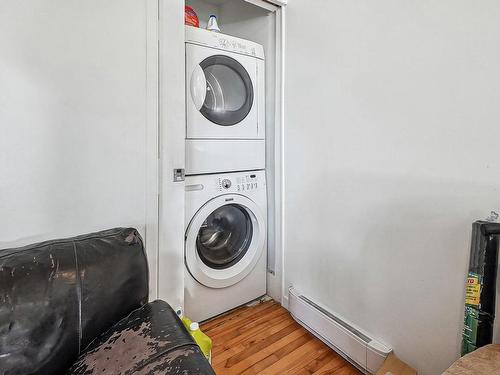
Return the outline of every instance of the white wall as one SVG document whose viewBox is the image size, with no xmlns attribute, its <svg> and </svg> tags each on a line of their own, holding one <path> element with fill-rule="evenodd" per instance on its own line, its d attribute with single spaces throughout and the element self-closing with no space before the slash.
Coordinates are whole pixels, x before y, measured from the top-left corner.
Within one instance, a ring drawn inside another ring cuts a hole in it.
<svg viewBox="0 0 500 375">
<path fill-rule="evenodd" d="M 303 1 L 293 0 L 287 8 L 286 97 L 285 141 L 286 153 L 286 224 L 285 267 L 286 281 L 392 346 L 397 354 L 425 375 L 435 375 L 447 368 L 459 355 L 462 324 L 465 276 L 467 272 L 471 222 L 500 207 L 500 160 L 498 150 L 500 139 L 500 2 L 488 0 L 479 3 L 462 0 Z"/>
<path fill-rule="evenodd" d="M 146 3 L 130 0 L 92 0 L 12 1 L 2 0 L 0 11 L 0 248 L 120 226 L 135 226 L 145 235 L 146 206 Z"/>
</svg>

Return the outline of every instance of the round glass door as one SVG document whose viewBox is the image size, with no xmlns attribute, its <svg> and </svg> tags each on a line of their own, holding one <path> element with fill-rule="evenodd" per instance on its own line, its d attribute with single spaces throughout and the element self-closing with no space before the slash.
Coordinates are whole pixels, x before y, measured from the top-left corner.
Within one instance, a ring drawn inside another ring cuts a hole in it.
<svg viewBox="0 0 500 375">
<path fill-rule="evenodd" d="M 222 55 L 215 55 L 209 57 L 202 61 L 200 65 L 205 76 L 206 84 L 206 91 L 205 100 L 200 111 L 207 119 L 216 124 L 223 126 L 231 126 L 239 123 L 247 116 L 252 107 L 254 94 L 251 79 L 248 73 L 242 65 L 237 61 L 230 57 Z"/>
<path fill-rule="evenodd" d="M 253 230 L 252 221 L 246 209 L 236 204 L 229 204 L 220 207 L 213 211 L 205 220 L 199 229 L 196 241 L 196 246 L 199 257 L 207 266 L 217 269 L 224 269 L 232 266 L 242 259 L 248 250 L 252 240 Z"/>
</svg>

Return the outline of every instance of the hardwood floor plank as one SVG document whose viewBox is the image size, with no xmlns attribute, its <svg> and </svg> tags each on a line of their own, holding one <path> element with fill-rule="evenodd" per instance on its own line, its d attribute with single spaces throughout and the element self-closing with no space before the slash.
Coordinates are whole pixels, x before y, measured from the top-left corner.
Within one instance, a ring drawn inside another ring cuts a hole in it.
<svg viewBox="0 0 500 375">
<path fill-rule="evenodd" d="M 288 345 L 295 340 L 306 334 L 302 328 L 298 327 L 297 329 L 287 336 L 270 345 L 250 356 L 236 363 L 229 368 L 225 367 L 219 368 L 221 371 L 218 372 L 215 366 L 217 374 L 233 374 L 237 375 L 240 374 L 248 368 L 272 354 L 284 346 Z"/>
<path fill-rule="evenodd" d="M 246 306 L 242 306 L 222 315 L 204 322 L 201 325 L 205 331 L 209 331 L 216 327 L 220 326 L 235 320 L 242 317 L 247 317 L 258 312 L 266 309 L 272 306 L 276 306 L 279 307 L 279 304 L 274 301 L 267 301 L 259 304 L 251 308 L 251 309 Z"/>
<path fill-rule="evenodd" d="M 343 360 L 338 354 L 334 352 L 327 346 L 324 346 L 318 351 L 316 356 L 310 356 L 308 363 L 307 361 L 287 371 L 285 375 L 310 375 L 337 357 L 338 357 L 341 362 L 343 362 Z"/>
<path fill-rule="evenodd" d="M 219 335 L 224 335 L 233 330 L 240 330 L 245 327 L 249 325 L 253 326 L 259 324 L 264 321 L 270 316 L 279 315 L 277 314 L 283 313 L 281 307 L 277 304 L 272 304 L 274 305 L 267 306 L 263 309 L 255 312 L 255 313 L 248 316 L 241 316 L 233 320 L 227 322 L 221 325 L 215 327 L 207 331 L 207 335 L 215 337 Z"/>
<path fill-rule="evenodd" d="M 360 374 L 359 370 L 354 367 L 354 366 L 350 364 L 346 364 L 348 365 L 344 366 L 336 372 L 335 371 L 334 375 L 355 375 Z"/>
<path fill-rule="evenodd" d="M 245 375 L 254 374 L 260 373 L 277 362 L 290 353 L 308 343 L 312 339 L 307 335 L 303 335 L 289 344 L 283 347 L 265 358 L 252 366 L 243 372 L 242 375 L 245 374 Z"/>
<path fill-rule="evenodd" d="M 251 334 L 244 338 L 240 342 L 237 337 L 235 340 L 231 340 L 223 345 L 224 351 L 217 350 L 213 351 L 214 359 L 215 363 L 220 363 L 225 360 L 241 352 L 251 346 L 259 342 L 264 341 L 268 337 L 291 325 L 295 324 L 288 319 L 282 318 L 282 321 L 272 326 L 257 330 L 255 333 Z"/>
<path fill-rule="evenodd" d="M 296 324 L 292 324 L 279 331 L 274 334 L 268 336 L 263 340 L 253 345 L 252 345 L 242 352 L 235 355 L 228 359 L 225 366 L 229 367 L 233 366 L 233 365 L 270 346 L 274 343 L 287 336 L 294 331 L 300 328 Z"/>
<path fill-rule="evenodd" d="M 235 313 L 235 315 L 228 314 L 214 320 L 210 320 L 201 324 L 207 332 L 216 331 L 222 327 L 226 328 L 231 326 L 238 325 L 241 320 L 246 319 L 253 316 L 254 314 L 258 314 L 268 309 L 278 309 L 280 308 L 279 304 L 271 302 L 267 302 L 258 305 L 254 307 L 255 311 L 250 311 L 246 308 L 238 309 Z"/>
<path fill-rule="evenodd" d="M 234 338 L 240 335 L 253 328 L 260 326 L 265 323 L 274 318 L 287 314 L 288 313 L 281 308 L 277 309 L 269 309 L 266 315 L 257 315 L 252 318 L 247 318 L 239 322 L 235 326 L 235 324 L 228 325 L 227 329 L 223 331 L 218 330 L 217 332 L 213 333 L 206 333 L 214 339 L 220 340 L 223 342 Z"/>
<path fill-rule="evenodd" d="M 269 319 L 260 324 L 254 325 L 250 327 L 244 327 L 247 328 L 243 331 L 239 330 L 234 335 L 234 331 L 226 335 L 222 335 L 218 336 L 216 345 L 217 349 L 222 350 L 228 349 L 241 342 L 263 331 L 272 329 L 276 329 L 276 327 L 284 322 L 291 323 L 289 317 L 286 313 L 282 313 L 276 316 L 269 316 Z"/>
<path fill-rule="evenodd" d="M 274 301 L 266 301 L 253 306 L 246 306 L 240 307 L 230 312 L 203 323 L 200 328 L 213 340 L 212 359 L 212 365 L 217 375 L 253 375 L 257 374 L 268 375 L 310 375 L 315 374 L 330 375 L 361 375 L 359 371 L 315 337 L 308 332 L 291 317 L 287 311 Z"/>
<path fill-rule="evenodd" d="M 324 345 L 322 342 L 316 339 L 313 339 L 288 354 L 282 358 L 272 365 L 268 367 L 264 370 L 259 373 L 263 375 L 283 374 L 288 370 L 294 367 L 298 364 L 307 360 L 307 358 Z"/>
<path fill-rule="evenodd" d="M 334 359 L 324 366 L 317 371 L 312 374 L 314 375 L 348 375 L 361 374 L 360 372 L 340 356 Z"/>
</svg>

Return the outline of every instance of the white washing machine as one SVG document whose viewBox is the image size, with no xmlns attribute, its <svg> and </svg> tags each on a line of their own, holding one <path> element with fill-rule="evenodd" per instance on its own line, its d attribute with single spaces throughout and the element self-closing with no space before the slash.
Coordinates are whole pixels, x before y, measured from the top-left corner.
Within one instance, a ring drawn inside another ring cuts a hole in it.
<svg viewBox="0 0 500 375">
<path fill-rule="evenodd" d="M 186 26 L 186 173 L 189 175 L 220 172 L 261 169 L 265 168 L 265 67 L 263 46 L 243 39 L 188 26 Z"/>
<path fill-rule="evenodd" d="M 202 321 L 262 296 L 266 294 L 267 208 L 265 171 L 251 171 L 214 175 L 186 176 L 186 221 L 185 244 L 185 315 L 195 321 Z"/>
</svg>

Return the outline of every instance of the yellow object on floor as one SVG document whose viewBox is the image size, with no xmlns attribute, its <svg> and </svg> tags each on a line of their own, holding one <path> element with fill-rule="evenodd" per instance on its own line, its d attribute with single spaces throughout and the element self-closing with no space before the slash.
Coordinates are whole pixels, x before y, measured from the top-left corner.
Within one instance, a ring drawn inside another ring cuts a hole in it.
<svg viewBox="0 0 500 375">
<path fill-rule="evenodd" d="M 210 363 L 211 363 L 212 340 L 205 334 L 201 331 L 197 322 L 193 322 L 187 317 L 183 313 L 182 309 L 180 307 L 176 312 L 185 327 L 191 335 L 196 343 L 200 348 L 202 352 Z"/>
<path fill-rule="evenodd" d="M 189 331 L 191 335 L 200 348 L 202 352 L 211 364 L 212 340 L 205 334 L 199 329 L 199 324 L 195 322 L 191 322 L 189 327 Z"/>
<path fill-rule="evenodd" d="M 417 375 L 417 371 L 412 368 L 405 363 L 400 360 L 391 352 L 384 362 L 382 366 L 375 375 Z"/>
<path fill-rule="evenodd" d="M 183 315 L 180 317 L 183 324 L 188 331 L 190 331 L 190 326 L 192 322 L 190 319 Z"/>
</svg>

